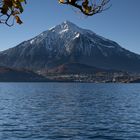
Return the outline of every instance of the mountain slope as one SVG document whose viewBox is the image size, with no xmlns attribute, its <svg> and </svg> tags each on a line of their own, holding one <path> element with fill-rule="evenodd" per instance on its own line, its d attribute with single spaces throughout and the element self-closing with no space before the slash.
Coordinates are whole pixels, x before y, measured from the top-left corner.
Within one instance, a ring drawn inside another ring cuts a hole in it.
<svg viewBox="0 0 140 140">
<path fill-rule="evenodd" d="M 0 82 L 24 82 L 29 81 L 27 82 L 32 82 L 39 81 L 37 82 L 42 81 L 50 81 L 48 80 L 42 76 L 39 75 L 31 71 L 25 70 L 22 69 L 22 70 L 13 69 L 4 67 L 0 67 Z"/>
<path fill-rule="evenodd" d="M 94 67 L 83 64 L 75 63 L 66 63 L 68 64 L 64 64 L 49 70 L 44 70 L 40 73 L 42 73 L 42 75 L 52 74 L 50 73 L 55 74 L 84 74 L 88 73 L 89 74 L 93 74 L 94 72 L 94 74 L 98 72 L 108 72 L 105 70 Z"/>
<path fill-rule="evenodd" d="M 104 38 L 100 36 L 89 30 L 83 29 L 68 21 L 54 27 L 44 32 L 32 39 L 25 41 L 13 48 L 0 52 L 0 65 L 15 68 L 24 68 L 36 71 L 46 69 L 50 70 L 58 67 L 61 65 L 68 63 L 78 63 L 94 67 L 97 67 L 105 69 L 113 69 L 127 71 L 136 72 L 140 72 L 140 55 L 131 52 L 123 48 L 115 42 Z"/>
</svg>

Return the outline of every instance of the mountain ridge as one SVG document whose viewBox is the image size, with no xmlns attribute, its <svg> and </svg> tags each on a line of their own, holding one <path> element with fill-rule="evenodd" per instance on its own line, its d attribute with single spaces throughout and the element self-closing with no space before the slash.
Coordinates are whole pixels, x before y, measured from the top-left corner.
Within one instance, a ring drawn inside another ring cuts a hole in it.
<svg viewBox="0 0 140 140">
<path fill-rule="evenodd" d="M 93 32 L 89 30 L 83 29 L 68 21 L 64 22 L 48 30 L 43 32 L 37 36 L 21 43 L 15 47 L 9 49 L 4 51 L 0 52 L 0 66 L 3 66 L 15 68 L 23 68 L 35 71 L 46 69 L 50 70 L 58 67 L 64 64 L 69 63 L 77 63 L 85 65 L 102 69 L 112 69 L 124 71 L 135 72 L 140 72 L 140 55 L 133 53 L 126 49 L 122 48 L 119 44 L 115 42 L 100 36 Z"/>
</svg>

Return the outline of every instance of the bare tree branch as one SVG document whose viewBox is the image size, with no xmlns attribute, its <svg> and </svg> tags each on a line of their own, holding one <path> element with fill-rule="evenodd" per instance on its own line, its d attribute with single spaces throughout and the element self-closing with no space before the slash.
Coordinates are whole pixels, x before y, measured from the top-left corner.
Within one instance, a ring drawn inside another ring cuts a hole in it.
<svg viewBox="0 0 140 140">
<path fill-rule="evenodd" d="M 96 0 L 59 0 L 60 3 L 63 4 L 71 5 L 72 6 L 79 9 L 82 13 L 88 16 L 91 16 L 95 14 L 100 13 L 105 10 L 109 9 L 111 6 L 111 5 L 107 7 L 105 6 L 111 1 L 109 0 L 100 0 L 100 3 L 98 4 L 96 4 Z"/>
<path fill-rule="evenodd" d="M 15 19 L 18 24 L 22 24 L 22 21 L 21 21 L 19 16 L 23 11 L 24 10 L 22 6 L 24 2 L 26 5 L 26 0 L 0 0 L 0 24 L 5 24 L 10 27 L 14 25 L 14 21 Z M 95 14 L 103 12 L 105 10 L 109 9 L 111 5 L 108 5 L 110 1 L 111 0 L 57 0 L 60 2 L 58 3 L 69 5 L 78 9 L 85 15 L 90 16 L 95 15 Z"/>
</svg>

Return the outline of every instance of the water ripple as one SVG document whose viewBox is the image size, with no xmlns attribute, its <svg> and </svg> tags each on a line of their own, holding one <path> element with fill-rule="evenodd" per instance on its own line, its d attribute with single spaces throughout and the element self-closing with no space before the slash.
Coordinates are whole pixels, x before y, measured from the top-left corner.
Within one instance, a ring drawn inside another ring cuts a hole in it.
<svg viewBox="0 0 140 140">
<path fill-rule="evenodd" d="M 97 84 L 55 83 L 1 83 L 0 86 L 0 140 L 43 140 L 110 140 L 139 140 L 140 138 L 140 84 Z"/>
</svg>

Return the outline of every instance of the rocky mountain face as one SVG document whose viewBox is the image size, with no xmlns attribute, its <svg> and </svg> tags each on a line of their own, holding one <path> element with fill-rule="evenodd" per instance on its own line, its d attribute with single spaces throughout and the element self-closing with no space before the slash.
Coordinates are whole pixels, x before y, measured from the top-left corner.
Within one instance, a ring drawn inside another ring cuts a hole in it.
<svg viewBox="0 0 140 140">
<path fill-rule="evenodd" d="M 62 65 L 68 64 L 69 68 L 73 67 L 73 63 L 84 66 L 95 67 L 103 69 L 110 69 L 126 71 L 135 72 L 140 72 L 140 55 L 131 52 L 123 48 L 115 42 L 100 36 L 89 30 L 83 29 L 68 21 L 66 21 L 61 24 L 54 27 L 27 41 L 25 41 L 15 47 L 9 49 L 4 51 L 0 52 L 0 66 L 4 66 L 14 68 L 23 68 L 36 71 L 45 70 L 49 70 L 58 71 Z M 91 68 L 87 68 L 87 74 L 89 69 L 91 70 Z M 75 71 L 70 69 L 66 71 Z"/>
</svg>

